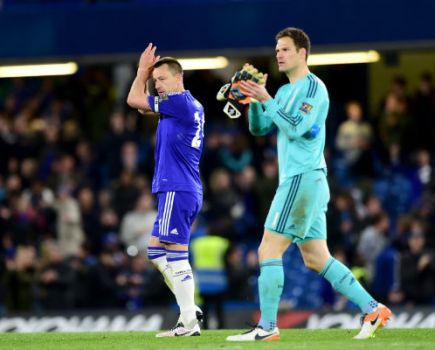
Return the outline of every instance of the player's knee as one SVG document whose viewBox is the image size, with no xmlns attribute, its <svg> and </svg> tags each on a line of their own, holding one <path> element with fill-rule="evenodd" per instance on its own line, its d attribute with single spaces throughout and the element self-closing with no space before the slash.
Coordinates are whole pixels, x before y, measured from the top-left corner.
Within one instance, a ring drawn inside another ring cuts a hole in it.
<svg viewBox="0 0 435 350">
<path fill-rule="evenodd" d="M 263 258 L 265 250 L 263 243 L 262 245 L 261 243 L 257 251 L 259 260 L 260 261 L 264 260 Z"/>
<path fill-rule="evenodd" d="M 304 254 L 303 257 L 304 263 L 307 268 L 311 270 L 316 272 L 320 272 L 322 269 L 321 262 L 320 264 L 320 259 L 314 254 Z"/>
<path fill-rule="evenodd" d="M 154 261 L 154 256 L 153 251 L 152 253 L 148 247 L 147 252 L 147 257 L 150 262 L 154 264 L 153 259 Z"/>
<path fill-rule="evenodd" d="M 274 257 L 270 255 L 272 254 L 273 256 L 273 252 L 276 251 L 271 243 L 271 242 L 268 241 L 263 239 L 258 249 L 258 256 L 260 261 L 264 260 L 265 259 L 272 258 Z"/>
<path fill-rule="evenodd" d="M 258 254 L 259 260 L 260 262 L 266 259 L 272 259 L 281 258 L 283 254 L 284 250 L 280 245 L 272 242 L 267 242 L 263 241 L 260 245 L 258 249 Z"/>
<path fill-rule="evenodd" d="M 150 262 L 154 265 L 157 266 L 160 260 L 158 259 L 166 256 L 166 252 L 165 248 L 161 247 L 153 246 L 148 246 L 147 253 L 147 257 Z"/>
</svg>

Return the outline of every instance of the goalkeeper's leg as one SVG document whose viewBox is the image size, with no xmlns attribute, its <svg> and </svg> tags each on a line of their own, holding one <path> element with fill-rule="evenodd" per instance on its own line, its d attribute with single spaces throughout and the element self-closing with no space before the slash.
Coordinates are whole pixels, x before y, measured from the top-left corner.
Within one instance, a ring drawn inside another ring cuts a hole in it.
<svg viewBox="0 0 435 350">
<path fill-rule="evenodd" d="M 342 263 L 331 256 L 327 247 L 325 240 L 315 239 L 299 243 L 299 247 L 304 259 L 305 265 L 309 268 L 317 272 L 323 277 L 329 281 L 335 290 L 339 292 L 359 307 L 364 315 L 362 322 L 362 328 L 359 334 L 353 338 L 357 339 L 365 339 L 373 337 L 378 328 L 385 326 L 392 314 L 390 310 L 385 306 L 377 302 L 364 288 L 358 281 L 349 269 Z"/>
</svg>

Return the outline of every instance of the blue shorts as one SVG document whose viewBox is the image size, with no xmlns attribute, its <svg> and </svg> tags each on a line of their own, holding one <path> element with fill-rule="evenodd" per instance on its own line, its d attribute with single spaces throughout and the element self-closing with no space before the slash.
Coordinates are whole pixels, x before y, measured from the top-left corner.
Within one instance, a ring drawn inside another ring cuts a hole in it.
<svg viewBox="0 0 435 350">
<path fill-rule="evenodd" d="M 189 244 L 191 226 L 198 214 L 202 206 L 202 193 L 188 192 L 157 192 L 158 213 L 152 232 L 152 236 L 159 238 L 159 241 L 165 243 L 173 243 L 186 245 Z"/>
<path fill-rule="evenodd" d="M 294 243 L 299 244 L 312 239 L 326 239 L 327 235 L 326 230 L 326 215 L 327 205 L 330 198 L 329 188 L 326 177 L 326 170 L 320 169 L 297 175 L 292 177 L 283 183 L 278 187 L 270 208 L 265 224 L 265 228 L 270 231 L 283 235 L 293 240 Z"/>
</svg>

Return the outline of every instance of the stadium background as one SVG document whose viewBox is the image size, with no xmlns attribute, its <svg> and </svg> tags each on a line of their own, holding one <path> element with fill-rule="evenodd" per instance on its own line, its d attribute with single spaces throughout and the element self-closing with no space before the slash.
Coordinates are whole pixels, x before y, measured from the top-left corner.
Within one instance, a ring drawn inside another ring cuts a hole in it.
<svg viewBox="0 0 435 350">
<path fill-rule="evenodd" d="M 204 209 L 192 237 L 212 245 L 207 236 L 221 236 L 231 248 L 216 258 L 227 276 L 227 284 L 214 292 L 224 300 L 224 327 L 243 327 L 243 318 L 255 318 L 257 262 L 255 252 L 262 230 L 262 224 L 277 181 L 275 135 L 259 138 L 250 137 L 245 117 L 233 122 L 225 117 L 214 97 L 217 90 L 246 60 L 271 73 L 269 88 L 273 93 L 285 80 L 276 70 L 273 57 L 275 32 L 286 26 L 298 26 L 309 32 L 315 53 L 376 49 L 382 57 L 377 63 L 315 66 L 311 70 L 327 83 L 331 99 L 326 152 L 332 196 L 328 213 L 329 245 L 336 258 L 343 260 L 378 299 L 408 313 L 433 328 L 434 282 L 435 271 L 434 208 L 435 175 L 432 170 L 435 141 L 435 27 L 430 25 L 435 5 L 432 1 L 367 1 L 363 3 L 310 1 L 299 3 L 277 0 L 216 1 L 185 0 L 75 1 L 0 0 L 0 65 L 77 61 L 80 70 L 72 76 L 36 78 L 0 78 L 0 233 L 1 237 L 0 302 L 2 322 L 15 316 L 74 315 L 149 315 L 167 316 L 165 327 L 176 317 L 173 299 L 156 272 L 141 256 L 155 213 L 149 186 L 153 168 L 154 118 L 141 117 L 126 106 L 125 99 L 139 53 L 152 40 L 162 54 L 183 57 L 226 56 L 230 63 L 225 69 L 186 71 L 186 86 L 206 107 L 206 139 L 202 167 L 205 195 Z M 294 315 L 288 326 L 300 325 L 314 312 L 356 312 L 355 306 L 337 296 L 317 275 L 306 270 L 296 249 L 290 249 L 286 256 L 286 281 L 281 315 Z M 348 120 L 361 104 L 362 123 Z M 42 330 L 50 330 L 63 324 L 58 317 Z M 211 328 L 220 325 L 212 310 Z M 10 323 L 1 330 L 20 329 Z M 138 226 L 144 228 L 139 237 L 134 237 Z M 350 113 L 345 106 L 354 101 Z"/>
</svg>

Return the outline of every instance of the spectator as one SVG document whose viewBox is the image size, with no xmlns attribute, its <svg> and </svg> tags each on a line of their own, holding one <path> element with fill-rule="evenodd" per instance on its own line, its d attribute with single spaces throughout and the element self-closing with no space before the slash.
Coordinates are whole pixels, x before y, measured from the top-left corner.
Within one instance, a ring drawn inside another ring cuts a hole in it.
<svg viewBox="0 0 435 350">
<path fill-rule="evenodd" d="M 9 312 L 28 312 L 33 311 L 34 305 L 33 293 L 34 287 L 36 267 L 36 250 L 34 246 L 30 245 L 22 245 L 17 248 L 14 259 L 9 260 L 6 265 L 7 270 L 4 276 L 2 283 L 8 292 L 6 296 L 6 306 Z"/>
<path fill-rule="evenodd" d="M 100 250 L 101 237 L 99 235 L 99 219 L 100 213 L 95 202 L 95 196 L 92 190 L 88 187 L 83 187 L 78 193 L 78 202 L 81 214 L 82 221 L 82 225 L 86 240 L 90 245 L 91 252 L 98 253 Z"/>
<path fill-rule="evenodd" d="M 430 150 L 432 153 L 435 149 L 435 123 L 433 117 L 435 113 L 435 87 L 433 84 L 433 75 L 429 72 L 425 72 L 421 74 L 418 87 L 413 98 L 413 107 L 416 120 L 414 125 L 418 131 L 417 144 L 418 147 Z"/>
<path fill-rule="evenodd" d="M 135 175 L 131 173 L 126 170 L 123 170 L 120 176 L 113 186 L 113 195 L 112 204 L 119 218 L 121 218 L 129 211 L 133 209 L 137 199 L 139 197 L 140 191 L 137 185 Z"/>
<path fill-rule="evenodd" d="M 351 166 L 357 162 L 364 150 L 366 150 L 370 145 L 372 138 L 372 130 L 370 124 L 367 122 L 363 121 L 363 113 L 361 104 L 357 101 L 350 101 L 345 106 L 347 120 L 342 123 L 339 127 L 336 139 L 336 148 L 342 152 L 345 161 L 348 166 Z"/>
<path fill-rule="evenodd" d="M 112 308 L 122 306 L 119 300 L 118 289 L 116 282 L 116 277 L 120 269 L 120 268 L 111 252 L 107 250 L 103 250 L 99 255 L 97 264 L 91 268 L 89 272 L 90 288 L 90 298 L 93 302 L 92 303 L 94 308 Z"/>
<path fill-rule="evenodd" d="M 84 242 L 85 238 L 82 225 L 80 208 L 75 198 L 71 196 L 69 188 L 60 188 L 56 205 L 57 213 L 57 235 L 59 247 L 67 257 L 77 254 L 82 243 Z"/>
<path fill-rule="evenodd" d="M 169 299 L 164 297 L 167 296 L 167 288 L 162 280 L 161 276 L 157 270 L 147 261 L 143 255 L 138 255 L 131 258 L 128 267 L 123 269 L 116 277 L 116 283 L 119 290 L 119 297 L 122 303 L 125 303 L 126 309 L 133 311 L 141 310 L 146 306 L 158 305 L 168 300 Z M 152 288 L 148 287 L 152 285 Z"/>
<path fill-rule="evenodd" d="M 388 236 L 389 220 L 388 216 L 384 211 L 374 217 L 372 224 L 362 231 L 357 247 L 357 252 L 362 258 L 369 275 L 369 280 L 372 280 L 374 272 L 374 265 L 377 258 L 381 252 L 386 246 L 388 241 L 387 234 Z"/>
<path fill-rule="evenodd" d="M 55 243 L 50 241 L 46 241 L 43 246 L 43 258 L 42 265 L 37 278 L 37 293 L 36 297 L 41 307 L 46 310 L 63 310 L 72 308 L 73 304 L 72 284 L 74 280 L 74 272 L 64 259 L 65 257 L 59 246 Z"/>
<path fill-rule="evenodd" d="M 252 151 L 249 149 L 248 140 L 246 136 L 242 134 L 238 135 L 232 134 L 228 134 L 228 145 L 220 149 L 220 161 L 223 166 L 231 172 L 237 173 L 243 170 L 244 168 L 252 163 L 253 157 Z"/>
<path fill-rule="evenodd" d="M 121 222 L 120 235 L 121 242 L 127 247 L 131 246 L 136 247 L 140 253 L 144 253 L 147 249 L 148 243 L 157 214 L 157 212 L 153 206 L 153 198 L 150 193 L 144 191 L 137 200 L 134 210 L 126 213 Z"/>
<path fill-rule="evenodd" d="M 231 300 L 247 302 L 253 302 L 254 298 L 254 289 L 252 284 L 254 283 L 258 272 L 258 260 L 256 252 L 253 250 L 248 252 L 245 258 L 242 248 L 236 245 L 231 245 L 228 250 L 226 256 L 226 265 L 228 280 L 228 287 L 227 298 Z"/>
<path fill-rule="evenodd" d="M 224 298 L 228 285 L 225 267 L 225 255 L 229 245 L 229 241 L 212 231 L 206 235 L 195 239 L 191 244 L 191 251 L 193 263 L 193 267 L 198 285 L 200 295 L 203 301 L 202 307 L 204 314 L 204 327 L 209 329 L 209 320 L 211 307 L 216 312 L 217 324 L 218 329 L 224 329 L 224 321 L 223 306 Z"/>
<path fill-rule="evenodd" d="M 434 251 L 426 247 L 425 232 L 420 230 L 414 230 L 408 240 L 409 252 L 405 253 L 402 258 L 400 268 L 401 290 L 403 293 L 404 301 L 409 304 L 423 305 L 424 304 L 433 303 L 435 292 L 435 264 Z"/>
<path fill-rule="evenodd" d="M 386 96 L 385 107 L 379 121 L 379 136 L 385 150 L 389 150 L 392 144 L 396 144 L 403 145 L 406 152 L 411 146 L 411 140 L 407 139 L 407 133 L 409 130 L 410 120 L 408 103 L 404 97 L 391 93 Z"/>
<path fill-rule="evenodd" d="M 230 175 L 227 170 L 219 168 L 214 170 L 210 177 L 209 187 L 210 191 L 207 196 L 205 207 L 205 214 L 209 224 L 221 232 L 227 232 L 230 236 L 233 232 L 232 227 L 232 221 L 234 217 L 239 217 L 241 213 L 238 206 L 240 199 L 232 186 Z"/>
<path fill-rule="evenodd" d="M 258 222 L 264 222 L 268 213 L 270 204 L 272 200 L 275 193 L 278 182 L 278 163 L 276 157 L 273 156 L 266 159 L 262 162 L 262 171 L 261 176 L 258 176 L 254 182 L 253 189 L 255 196 L 254 202 L 256 206 L 256 213 L 258 217 Z"/>
<path fill-rule="evenodd" d="M 72 285 L 73 293 L 73 306 L 76 308 L 93 308 L 94 302 L 91 298 L 91 281 L 90 270 L 97 264 L 97 259 L 91 254 L 89 245 L 85 243 L 81 245 L 77 254 L 66 260 L 73 272 L 74 278 Z"/>
</svg>

